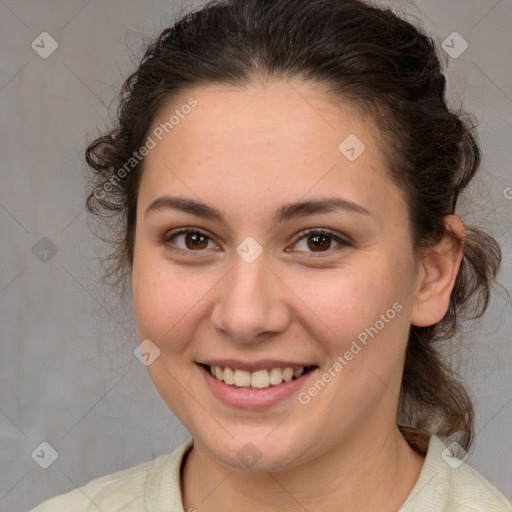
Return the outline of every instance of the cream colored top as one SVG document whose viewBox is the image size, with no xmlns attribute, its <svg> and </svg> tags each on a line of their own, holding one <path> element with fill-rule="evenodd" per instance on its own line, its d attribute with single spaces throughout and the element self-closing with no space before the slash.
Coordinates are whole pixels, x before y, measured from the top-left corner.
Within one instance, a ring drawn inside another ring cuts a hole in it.
<svg viewBox="0 0 512 512">
<path fill-rule="evenodd" d="M 192 439 L 173 451 L 125 470 L 119 471 L 93 480 L 79 488 L 46 501 L 29 512 L 185 512 L 182 504 L 180 486 L 180 470 L 182 460 L 192 446 Z M 496 488 L 469 466 L 453 458 L 439 437 L 431 436 L 424 464 L 418 480 L 408 498 L 398 512 L 499 512 L 512 511 L 512 506 Z"/>
</svg>

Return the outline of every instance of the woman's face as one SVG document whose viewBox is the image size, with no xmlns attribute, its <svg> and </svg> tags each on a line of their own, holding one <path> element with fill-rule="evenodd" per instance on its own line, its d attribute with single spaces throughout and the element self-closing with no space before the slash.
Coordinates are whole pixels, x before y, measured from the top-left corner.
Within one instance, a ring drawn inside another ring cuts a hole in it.
<svg viewBox="0 0 512 512">
<path fill-rule="evenodd" d="M 196 445 L 230 466 L 274 470 L 290 468 L 355 440 L 396 429 L 396 412 L 406 344 L 414 304 L 416 276 L 405 199 L 389 179 L 377 141 L 376 129 L 348 106 L 332 106 L 325 94 L 301 82 L 276 81 L 244 88 L 215 85 L 190 90 L 161 113 L 154 123 L 139 191 L 132 282 L 140 339 L 151 339 L 149 374 L 162 398 L 194 437 Z M 191 233 L 174 233 L 181 228 L 190 228 Z"/>
</svg>

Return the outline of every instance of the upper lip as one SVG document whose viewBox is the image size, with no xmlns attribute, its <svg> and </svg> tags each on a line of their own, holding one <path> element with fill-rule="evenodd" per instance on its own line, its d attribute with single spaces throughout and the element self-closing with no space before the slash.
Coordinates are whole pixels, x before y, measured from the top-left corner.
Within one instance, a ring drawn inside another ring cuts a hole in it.
<svg viewBox="0 0 512 512">
<path fill-rule="evenodd" d="M 232 359 L 209 359 L 198 362 L 200 364 L 210 366 L 229 367 L 227 368 L 244 370 L 252 372 L 264 369 L 278 368 L 295 368 L 316 366 L 310 363 L 285 361 L 281 360 L 274 360 L 268 359 L 248 362 Z"/>
</svg>

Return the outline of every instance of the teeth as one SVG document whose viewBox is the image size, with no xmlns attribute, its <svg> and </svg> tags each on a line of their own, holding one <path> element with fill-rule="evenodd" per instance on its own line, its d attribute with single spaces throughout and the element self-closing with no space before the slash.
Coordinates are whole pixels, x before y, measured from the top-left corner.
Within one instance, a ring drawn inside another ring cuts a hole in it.
<svg viewBox="0 0 512 512">
<path fill-rule="evenodd" d="M 234 372 L 234 384 L 239 387 L 247 387 L 251 385 L 251 373 L 247 371 L 243 370 L 238 370 L 237 368 Z"/>
<path fill-rule="evenodd" d="M 290 368 L 292 367 L 282 368 L 277 367 L 269 370 L 264 369 L 253 372 L 237 369 L 232 369 L 228 367 L 222 367 L 213 365 L 209 368 L 212 375 L 220 381 L 232 386 L 248 388 L 264 389 L 270 386 L 276 386 L 301 376 L 305 372 L 305 367 Z"/>
<path fill-rule="evenodd" d="M 265 368 L 264 370 L 260 370 L 252 373 L 250 378 L 251 382 L 251 387 L 260 388 L 265 388 L 269 387 L 270 382 L 269 381 L 269 376 L 268 372 Z"/>
<path fill-rule="evenodd" d="M 223 379 L 225 383 L 229 385 L 233 385 L 235 382 L 235 372 L 230 368 L 226 367 L 223 372 Z"/>
<path fill-rule="evenodd" d="M 274 385 L 278 385 L 282 383 L 282 370 L 279 368 L 272 368 L 270 372 L 270 384 Z"/>
<path fill-rule="evenodd" d="M 292 380 L 294 372 L 293 368 L 285 368 L 282 373 L 283 379 L 286 382 Z"/>
</svg>

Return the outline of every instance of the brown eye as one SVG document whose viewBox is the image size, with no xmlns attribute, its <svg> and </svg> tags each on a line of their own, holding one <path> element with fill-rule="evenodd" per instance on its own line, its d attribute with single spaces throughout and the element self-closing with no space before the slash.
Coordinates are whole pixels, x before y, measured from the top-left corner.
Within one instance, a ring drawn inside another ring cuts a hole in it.
<svg viewBox="0 0 512 512">
<path fill-rule="evenodd" d="M 187 233 L 184 238 L 186 247 L 189 249 L 202 249 L 207 247 L 208 243 L 207 237 L 199 233 Z"/>
<path fill-rule="evenodd" d="M 206 248 L 215 248 L 216 246 L 210 238 L 210 237 L 196 229 L 188 228 L 183 228 L 183 229 L 170 233 L 163 239 L 163 243 L 170 248 L 175 250 L 199 252 Z M 210 247 L 209 247 L 208 243 L 211 243 Z"/>
<path fill-rule="evenodd" d="M 312 251 L 317 252 L 323 252 L 324 248 L 326 250 L 330 248 L 331 244 L 331 237 L 323 235 L 312 235 L 307 238 L 308 242 L 308 246 Z"/>
<path fill-rule="evenodd" d="M 311 229 L 302 233 L 302 235 L 294 245 L 294 251 L 310 253 L 330 253 L 335 250 L 352 245 L 337 234 L 324 229 Z"/>
</svg>

